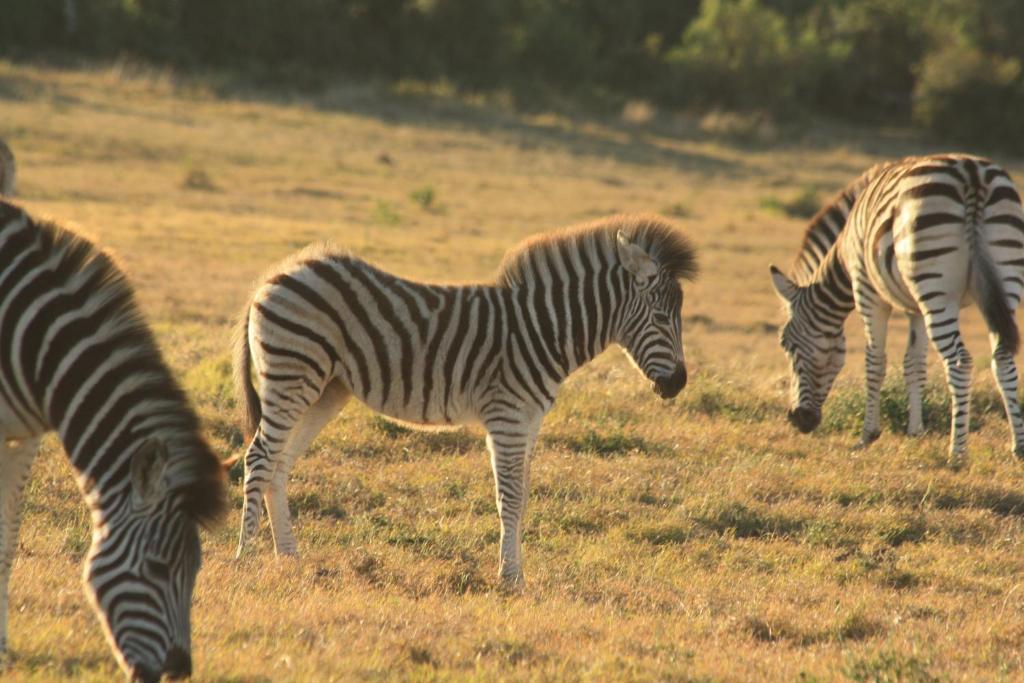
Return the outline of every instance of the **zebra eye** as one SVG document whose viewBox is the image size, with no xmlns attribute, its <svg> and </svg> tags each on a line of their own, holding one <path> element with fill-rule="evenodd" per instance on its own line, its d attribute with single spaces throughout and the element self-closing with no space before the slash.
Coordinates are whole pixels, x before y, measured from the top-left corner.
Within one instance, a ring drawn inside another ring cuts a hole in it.
<svg viewBox="0 0 1024 683">
<path fill-rule="evenodd" d="M 660 325 L 667 325 L 670 321 L 669 316 L 663 313 L 659 312 L 653 312 L 653 318 L 656 323 Z"/>
</svg>

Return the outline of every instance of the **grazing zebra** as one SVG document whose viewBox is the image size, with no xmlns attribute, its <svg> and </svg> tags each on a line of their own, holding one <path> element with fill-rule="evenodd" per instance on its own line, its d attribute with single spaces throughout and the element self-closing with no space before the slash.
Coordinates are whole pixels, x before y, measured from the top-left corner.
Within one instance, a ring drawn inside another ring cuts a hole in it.
<svg viewBox="0 0 1024 683">
<path fill-rule="evenodd" d="M 614 342 L 623 346 L 662 397 L 673 398 L 687 383 L 681 331 L 682 280 L 696 275 L 695 253 L 689 242 L 659 217 L 619 216 L 570 230 L 534 238 L 506 255 L 495 284 L 463 286 L 428 285 L 400 279 L 351 256 L 321 246 L 299 251 L 254 292 L 237 334 L 235 369 L 251 442 L 245 455 L 244 507 L 238 549 L 239 556 L 258 528 L 261 499 L 265 499 L 277 554 L 296 553 L 284 488 L 294 460 L 352 396 L 391 418 L 418 424 L 481 423 L 486 428 L 501 526 L 500 575 L 505 584 L 520 585 L 522 521 L 527 501 L 530 457 L 543 417 L 552 406 L 559 386 L 568 375 Z M 259 392 L 252 386 L 252 370 L 258 375 Z"/>
<path fill-rule="evenodd" d="M 1014 317 L 1024 285 L 1024 212 L 1012 180 L 1002 168 L 987 159 L 964 155 L 940 155 L 910 158 L 875 166 L 855 181 L 811 222 L 792 280 L 772 266 L 773 285 L 787 306 L 789 318 L 781 334 L 781 345 L 790 357 L 793 373 L 793 406 L 788 419 L 803 432 L 813 431 L 821 420 L 821 408 L 845 357 L 844 320 L 855 307 L 866 324 L 866 406 L 860 447 L 870 444 L 880 435 L 880 390 L 886 368 L 885 347 L 887 320 L 894 307 L 908 313 L 911 329 L 904 365 L 910 403 L 908 432 L 915 435 L 923 430 L 921 407 L 928 338 L 941 354 L 952 399 L 951 460 L 956 462 L 964 452 L 967 436 L 972 362 L 959 334 L 959 308 L 977 302 L 989 329 L 993 352 L 992 365 L 1013 432 L 1013 452 L 1024 457 L 1024 425 L 1017 399 L 1017 372 L 1013 357 L 1020 339 Z"/>
<path fill-rule="evenodd" d="M 15 159 L 13 153 L 7 144 L 0 138 L 0 196 L 5 196 L 9 197 L 14 195 L 16 187 L 16 172 Z"/>
<path fill-rule="evenodd" d="M 42 434 L 56 430 L 78 476 L 78 483 L 91 510 L 94 537 L 84 570 L 84 584 L 119 664 L 132 680 L 157 681 L 162 675 L 187 676 L 191 672 L 189 615 L 193 585 L 201 561 L 197 524 L 211 524 L 226 506 L 223 468 L 199 433 L 198 421 L 159 355 L 158 349 L 136 306 L 130 286 L 111 260 L 87 241 L 51 223 L 34 219 L 19 207 L 0 200 L 0 517 L 0 651 L 7 648 L 8 585 L 17 542 L 25 485 Z"/>
</svg>

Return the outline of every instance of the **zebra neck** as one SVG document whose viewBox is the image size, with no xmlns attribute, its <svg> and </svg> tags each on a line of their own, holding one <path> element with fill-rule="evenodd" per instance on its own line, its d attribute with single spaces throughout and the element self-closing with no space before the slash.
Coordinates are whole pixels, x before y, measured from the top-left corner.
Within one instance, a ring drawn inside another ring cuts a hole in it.
<svg viewBox="0 0 1024 683">
<path fill-rule="evenodd" d="M 592 360 L 617 339 L 623 311 L 627 305 L 628 285 L 623 269 L 610 266 L 577 278 L 571 277 L 562 282 L 513 289 L 515 313 L 512 333 L 521 337 L 524 346 L 533 363 L 549 381 L 553 388 L 575 370 Z M 515 330 L 515 324 L 521 326 L 520 330 Z"/>
<path fill-rule="evenodd" d="M 847 316 L 851 313 L 855 306 L 852 284 L 848 271 L 841 257 L 837 242 L 827 253 L 815 272 L 811 281 L 804 287 L 801 299 L 802 305 L 810 307 L 814 312 L 815 317 L 822 323 L 835 328 L 841 327 Z"/>
</svg>

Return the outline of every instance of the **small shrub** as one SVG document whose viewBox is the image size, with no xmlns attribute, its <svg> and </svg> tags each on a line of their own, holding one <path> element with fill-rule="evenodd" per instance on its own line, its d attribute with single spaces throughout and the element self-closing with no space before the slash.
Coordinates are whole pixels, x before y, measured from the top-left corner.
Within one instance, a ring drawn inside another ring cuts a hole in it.
<svg viewBox="0 0 1024 683">
<path fill-rule="evenodd" d="M 858 683 L 930 683 L 937 682 L 939 678 L 931 674 L 927 668 L 927 663 L 916 657 L 892 651 L 884 651 L 871 658 L 855 659 L 843 666 L 842 673 L 849 679 Z"/>
<path fill-rule="evenodd" d="M 187 171 L 181 185 L 185 189 L 210 192 L 218 190 L 211 177 L 206 170 L 199 168 L 194 168 Z"/>
<path fill-rule="evenodd" d="M 713 532 L 721 534 L 730 534 L 737 538 L 761 538 L 779 535 L 787 535 L 802 528 L 802 523 L 780 516 L 773 516 L 760 509 L 756 509 L 735 501 L 730 502 L 720 501 L 695 515 L 694 519 L 696 523 Z"/>
<path fill-rule="evenodd" d="M 780 212 L 790 217 L 795 218 L 807 219 L 815 215 L 821 206 L 817 188 L 810 186 L 805 186 L 799 193 L 789 200 L 782 200 L 773 197 L 762 200 L 761 204 L 762 208 Z"/>
<path fill-rule="evenodd" d="M 435 197 L 435 190 L 430 186 L 425 186 L 415 190 L 410 193 L 410 198 L 424 210 L 429 210 L 434 205 Z"/>
<path fill-rule="evenodd" d="M 551 439 L 555 444 L 574 452 L 596 455 L 600 457 L 610 457 L 626 455 L 633 452 L 651 453 L 663 450 L 651 444 L 641 437 L 615 432 L 608 434 L 601 434 L 591 428 L 580 435 L 557 437 Z"/>
<path fill-rule="evenodd" d="M 194 397 L 204 402 L 209 402 L 220 408 L 229 409 L 235 409 L 235 401 L 231 362 L 227 356 L 218 356 L 205 359 L 192 367 L 185 376 L 184 383 Z"/>
<path fill-rule="evenodd" d="M 875 532 L 878 538 L 892 547 L 897 547 L 905 543 L 918 543 L 924 539 L 928 530 L 923 517 L 915 516 L 910 518 L 884 520 L 875 526 Z"/>
<path fill-rule="evenodd" d="M 863 388 L 848 386 L 834 391 L 826 403 L 823 411 L 822 430 L 829 432 L 841 432 L 860 434 L 863 424 L 865 398 Z M 902 376 L 897 375 L 886 380 L 881 390 L 880 405 L 883 430 L 899 433 L 906 433 L 909 416 L 909 404 Z M 945 385 L 936 380 L 925 383 L 922 398 L 922 416 L 925 430 L 942 433 L 949 429 L 949 396 Z M 972 426 L 976 427 L 978 420 L 982 419 L 986 410 L 984 406 L 978 406 L 977 415 L 972 415 Z"/>
<path fill-rule="evenodd" d="M 691 208 L 682 202 L 675 202 L 663 208 L 662 213 L 668 216 L 680 218 L 689 218 L 692 214 Z"/>
<path fill-rule="evenodd" d="M 373 219 L 377 224 L 390 227 L 396 226 L 401 223 L 401 217 L 390 203 L 383 200 L 377 200 L 373 212 Z"/>
<path fill-rule="evenodd" d="M 865 640 L 883 632 L 884 628 L 879 622 L 871 619 L 858 610 L 857 610 L 844 617 L 834 630 L 833 634 L 836 639 L 842 641 L 850 640 L 857 641 Z"/>
</svg>

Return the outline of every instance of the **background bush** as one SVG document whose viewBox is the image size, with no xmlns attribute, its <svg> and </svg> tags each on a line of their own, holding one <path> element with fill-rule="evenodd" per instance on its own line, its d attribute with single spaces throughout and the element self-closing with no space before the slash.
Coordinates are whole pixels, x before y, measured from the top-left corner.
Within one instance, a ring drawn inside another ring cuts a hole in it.
<svg viewBox="0 0 1024 683">
<path fill-rule="evenodd" d="M 14 59 L 63 54 L 106 57 L 126 55 L 184 68 L 227 67 L 298 85 L 319 85 L 337 73 L 355 77 L 445 79 L 466 91 L 512 89 L 519 102 L 537 102 L 550 92 L 619 104 L 632 97 L 697 110 L 753 111 L 788 118 L 799 113 L 817 113 L 870 124 L 914 125 L 947 139 L 1024 153 L 1024 78 L 1022 74 L 1024 17 L 1016 0 L 633 0 L 246 0 L 5 0 L 0 30 L 0 54 Z"/>
</svg>

